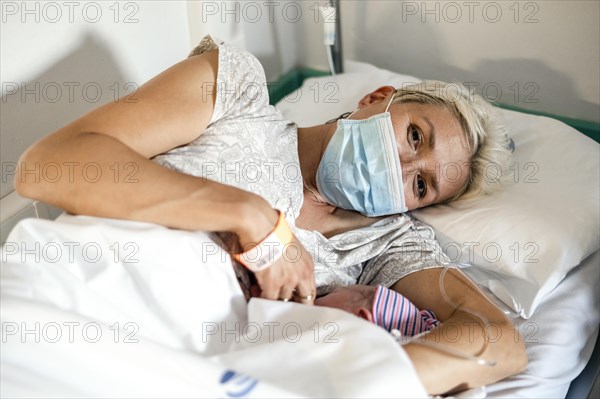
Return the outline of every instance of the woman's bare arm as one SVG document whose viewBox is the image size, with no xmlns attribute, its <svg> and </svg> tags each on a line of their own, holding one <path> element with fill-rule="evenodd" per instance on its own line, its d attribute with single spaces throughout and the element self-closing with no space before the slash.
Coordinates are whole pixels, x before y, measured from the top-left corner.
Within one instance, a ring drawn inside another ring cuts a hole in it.
<svg viewBox="0 0 600 399">
<path fill-rule="evenodd" d="M 133 98 L 126 96 L 118 101 L 104 105 L 37 142 L 22 155 L 15 179 L 16 190 L 21 195 L 48 203 L 72 213 L 151 222 L 178 229 L 235 232 L 242 246 L 261 241 L 275 226 L 278 216 L 276 211 L 260 196 L 217 182 L 172 171 L 153 162 L 149 158 L 192 141 L 202 134 L 210 121 L 214 109 L 218 63 L 218 50 L 186 59 L 163 72 L 142 86 Z M 306 253 L 295 265 L 281 259 L 257 276 L 265 297 L 276 299 L 281 290 L 290 291 L 294 288 L 303 293 L 315 291 L 311 257 Z"/>
<path fill-rule="evenodd" d="M 206 128 L 214 108 L 218 52 L 214 51 L 187 59 L 170 68 L 143 85 L 133 97 L 125 97 L 100 107 L 37 142 L 22 155 L 15 179 L 16 190 L 22 195 L 49 203 L 73 213 L 147 221 L 177 228 L 196 229 L 204 227 L 227 230 L 234 228 L 234 221 L 218 220 L 224 226 L 207 226 L 215 221 L 205 220 L 200 204 L 204 202 L 204 207 L 224 205 L 229 207 L 232 201 L 247 202 L 243 195 L 231 195 L 237 190 L 205 180 L 170 171 L 152 162 L 149 158 L 196 139 Z M 61 178 L 55 179 L 56 167 L 60 167 Z M 195 210 L 199 210 L 197 217 L 190 217 Z M 244 215 L 231 215 L 233 219 Z"/>
<path fill-rule="evenodd" d="M 453 302 L 459 305 L 458 311 L 445 300 L 439 288 L 439 278 L 443 268 L 434 268 L 413 273 L 398 281 L 392 288 L 405 296 L 419 308 L 432 310 L 442 323 L 439 327 L 425 336 L 424 340 L 435 345 L 445 346 L 466 354 L 479 355 L 485 360 L 497 362 L 495 366 L 480 365 L 473 361 L 458 358 L 419 344 L 408 344 L 404 346 L 414 365 L 423 383 L 430 394 L 437 395 L 485 385 L 523 371 L 527 364 L 527 357 L 522 339 L 514 327 L 502 312 L 484 296 L 479 291 L 464 274 L 455 270 L 449 270 L 444 279 L 444 286 L 447 294 Z M 473 311 L 485 316 L 490 324 L 487 329 L 489 340 L 487 348 L 480 354 L 481 349 L 485 347 L 485 332 L 482 321 L 467 310 Z"/>
</svg>

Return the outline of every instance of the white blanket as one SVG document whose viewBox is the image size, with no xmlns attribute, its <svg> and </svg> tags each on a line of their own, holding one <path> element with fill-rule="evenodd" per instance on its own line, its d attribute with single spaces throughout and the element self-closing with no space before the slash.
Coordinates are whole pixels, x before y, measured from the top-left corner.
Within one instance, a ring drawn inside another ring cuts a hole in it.
<svg viewBox="0 0 600 399">
<path fill-rule="evenodd" d="M 339 310 L 255 299 L 246 304 L 227 255 L 205 233 L 174 230 L 152 224 L 87 217 L 63 215 L 56 221 L 27 219 L 16 226 L 2 249 L 1 292 L 2 349 L 1 354 L 1 389 L 3 396 L 198 397 L 427 397 L 405 352 L 383 329 Z"/>
</svg>

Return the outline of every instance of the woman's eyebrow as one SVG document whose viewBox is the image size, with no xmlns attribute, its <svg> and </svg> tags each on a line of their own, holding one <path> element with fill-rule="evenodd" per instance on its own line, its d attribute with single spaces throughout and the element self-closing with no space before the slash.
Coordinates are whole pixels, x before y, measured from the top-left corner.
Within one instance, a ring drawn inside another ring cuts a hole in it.
<svg viewBox="0 0 600 399">
<path fill-rule="evenodd" d="M 435 136 L 436 136 L 434 127 L 431 122 L 427 117 L 423 117 L 429 128 L 429 135 L 428 146 L 430 150 L 433 150 L 435 145 Z"/>
</svg>

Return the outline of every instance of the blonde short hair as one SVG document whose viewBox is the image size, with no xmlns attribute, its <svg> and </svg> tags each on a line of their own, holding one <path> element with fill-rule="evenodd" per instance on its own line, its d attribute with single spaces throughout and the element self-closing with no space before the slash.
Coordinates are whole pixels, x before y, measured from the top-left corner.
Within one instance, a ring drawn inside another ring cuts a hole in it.
<svg viewBox="0 0 600 399">
<path fill-rule="evenodd" d="M 471 92 L 462 84 L 429 80 L 418 83 L 412 83 L 396 89 L 393 103 L 405 103 L 410 102 L 443 106 L 450 110 L 457 118 L 466 137 L 470 154 L 469 165 L 469 175 L 464 186 L 456 194 L 445 202 L 449 202 L 459 198 L 473 197 L 482 194 L 489 194 L 498 190 L 509 175 L 508 170 L 511 153 L 509 149 L 509 138 L 506 130 L 497 120 L 496 112 L 492 106 L 480 96 Z"/>
</svg>

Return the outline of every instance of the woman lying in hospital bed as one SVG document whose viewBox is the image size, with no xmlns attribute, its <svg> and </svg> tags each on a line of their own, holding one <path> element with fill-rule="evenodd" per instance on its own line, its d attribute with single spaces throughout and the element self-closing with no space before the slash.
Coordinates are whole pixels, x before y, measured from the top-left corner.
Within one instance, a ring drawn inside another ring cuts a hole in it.
<svg viewBox="0 0 600 399">
<path fill-rule="evenodd" d="M 425 335 L 423 341 L 446 347 L 445 351 L 412 342 L 404 346 L 429 394 L 437 394 L 483 385 L 522 371 L 527 361 L 522 341 L 505 315 L 489 301 L 455 268 L 447 272 L 441 292 L 439 278 L 448 261 L 429 228 L 409 217 L 403 212 L 469 195 L 493 191 L 484 178 L 483 171 L 491 162 L 502 165 L 508 161 L 508 138 L 493 121 L 489 105 L 465 92 L 436 81 L 396 89 L 387 85 L 363 96 L 354 112 L 321 125 L 300 129 L 270 106 L 263 69 L 255 57 L 207 35 L 188 57 L 142 86 L 135 95 L 98 108 L 33 145 L 19 160 L 23 171 L 35 163 L 98 164 L 103 175 L 95 182 L 67 174 L 57 182 L 36 181 L 25 172 L 15 180 L 19 194 L 55 205 L 71 213 L 150 222 L 177 229 L 218 232 L 224 246 L 240 264 L 252 272 L 262 298 L 313 304 L 316 297 L 332 292 L 337 287 L 358 284 L 387 287 L 404 295 L 420 309 L 430 309 L 441 322 L 439 336 Z M 475 334 L 462 334 L 459 340 L 444 339 L 446 329 L 475 324 Z M 500 327 L 499 339 L 486 343 L 483 319 Z M 450 352 L 466 354 L 482 361 L 469 361 Z M 440 174 L 451 169 L 455 174 Z M 496 365 L 483 368 L 480 363 Z"/>
</svg>

